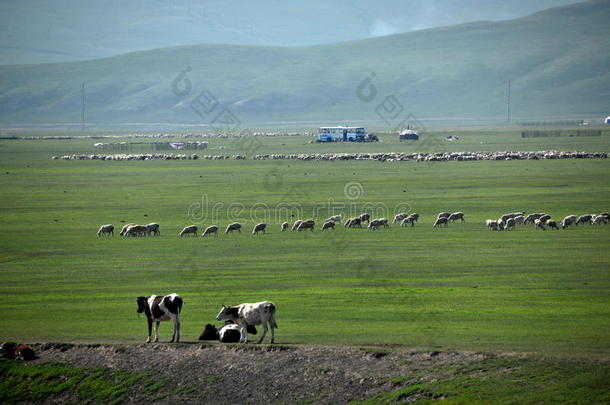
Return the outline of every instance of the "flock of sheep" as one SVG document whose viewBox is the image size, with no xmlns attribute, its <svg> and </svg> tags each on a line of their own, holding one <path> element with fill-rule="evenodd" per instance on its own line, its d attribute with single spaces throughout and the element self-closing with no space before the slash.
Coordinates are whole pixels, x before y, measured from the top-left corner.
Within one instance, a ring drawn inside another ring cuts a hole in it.
<svg viewBox="0 0 610 405">
<path fill-rule="evenodd" d="M 513 230 L 519 225 L 533 224 L 536 229 L 544 230 L 548 228 L 556 229 L 560 227 L 564 229 L 581 224 L 604 225 L 610 222 L 610 213 L 588 214 L 579 216 L 571 215 L 564 218 L 559 224 L 546 213 L 534 213 L 526 216 L 523 212 L 503 214 L 498 220 L 486 220 L 486 227 L 491 231 Z M 364 213 L 348 219 L 342 224 L 342 215 L 335 215 L 323 220 L 320 230 L 335 229 L 336 224 L 341 224 L 347 228 L 362 228 L 365 223 L 369 230 L 378 230 L 390 227 L 388 219 L 384 218 L 372 219 L 369 213 Z M 123 226 L 120 232 L 120 236 L 131 237 L 160 236 L 160 227 L 158 223 L 152 223 L 145 225 L 130 223 Z M 465 223 L 465 216 L 463 212 L 442 212 L 437 215 L 432 228 L 447 227 L 450 222 L 460 221 Z M 280 232 L 291 230 L 300 232 L 306 230 L 314 231 L 316 223 L 314 219 L 308 219 L 304 220 L 298 219 L 294 223 L 284 222 L 280 225 Z M 419 222 L 419 213 L 403 213 L 395 214 L 392 223 L 402 226 L 413 226 Z M 200 227 L 196 225 L 190 225 L 183 228 L 179 235 L 181 237 L 197 237 Z M 98 236 L 114 236 L 114 224 L 101 225 L 97 233 Z M 213 235 L 217 237 L 220 228 L 216 225 L 212 225 L 205 228 L 200 236 L 204 237 Z M 228 234 L 236 231 L 242 233 L 242 223 L 234 222 L 226 226 L 224 233 Z M 266 233 L 267 223 L 257 223 L 252 229 L 251 234 L 256 235 Z"/>
<path fill-rule="evenodd" d="M 558 230 L 560 225 L 562 229 L 567 229 L 571 226 L 575 226 L 580 224 L 601 225 L 608 224 L 610 217 L 610 213 L 602 213 L 597 215 L 593 214 L 588 214 L 579 216 L 573 215 L 566 216 L 558 225 L 556 220 L 552 219 L 551 215 L 544 213 L 534 213 L 526 216 L 523 212 L 503 214 L 499 220 L 487 220 L 486 223 L 487 228 L 493 231 L 510 230 L 514 230 L 517 225 L 526 225 L 529 223 L 533 223 L 536 229 L 545 230 L 548 228 Z"/>
<path fill-rule="evenodd" d="M 260 154 L 251 156 L 253 160 L 281 160 L 324 161 L 351 160 L 392 162 L 401 161 L 435 162 L 452 161 L 505 160 L 575 159 L 585 159 L 608 158 L 608 153 L 603 153 L 553 151 L 536 151 L 534 152 L 449 152 L 427 153 L 404 153 L 390 152 L 368 153 L 315 153 L 293 154 Z M 184 154 L 101 154 L 79 155 L 73 154 L 62 156 L 53 156 L 52 159 L 73 160 L 107 160 L 111 161 L 134 160 L 150 160 L 154 159 L 171 160 L 195 160 L 201 158 L 195 154 L 188 155 Z M 203 155 L 201 159 L 218 160 L 246 160 L 248 156 L 241 154 L 230 155 L 221 154 L 219 155 Z"/>
</svg>

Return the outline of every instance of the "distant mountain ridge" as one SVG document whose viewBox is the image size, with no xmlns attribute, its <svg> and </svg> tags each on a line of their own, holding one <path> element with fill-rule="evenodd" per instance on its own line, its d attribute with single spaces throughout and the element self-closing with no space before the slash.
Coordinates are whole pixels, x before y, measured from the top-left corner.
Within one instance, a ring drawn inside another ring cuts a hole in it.
<svg viewBox="0 0 610 405">
<path fill-rule="evenodd" d="M 55 63 L 103 58 L 135 51 L 174 46 L 215 43 L 253 45 L 304 46 L 360 39 L 478 20 L 502 20 L 519 17 L 551 7 L 575 2 L 578 0 L 514 0 L 503 2 L 491 2 L 487 0 L 424 0 L 310 0 L 306 2 L 281 2 L 277 0 L 131 0 L 127 1 L 107 0 L 102 2 L 94 0 L 5 0 L 0 2 L 0 64 Z"/>
<path fill-rule="evenodd" d="M 139 122 L 210 123 L 225 109 L 240 123 L 312 121 L 345 122 L 359 120 L 387 120 L 391 126 L 405 117 L 453 117 L 497 119 L 506 115 L 507 82 L 511 81 L 511 108 L 515 116 L 531 117 L 588 114 L 606 114 L 610 108 L 610 56 L 607 50 L 610 43 L 610 2 L 603 0 L 592 1 L 555 8 L 511 21 L 472 23 L 342 43 L 305 47 L 285 47 L 226 45 L 201 45 L 172 47 L 132 53 L 94 61 L 42 65 L 0 66 L 0 122 L 79 122 L 81 107 L 81 83 L 86 83 L 87 121 L 103 123 Z"/>
</svg>

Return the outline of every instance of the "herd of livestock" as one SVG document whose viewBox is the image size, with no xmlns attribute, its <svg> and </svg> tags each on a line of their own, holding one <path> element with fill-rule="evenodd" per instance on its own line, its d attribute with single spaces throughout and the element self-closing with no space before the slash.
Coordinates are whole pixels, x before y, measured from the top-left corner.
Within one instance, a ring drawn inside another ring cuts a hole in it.
<svg viewBox="0 0 610 405">
<path fill-rule="evenodd" d="M 498 220 L 486 220 L 486 227 L 493 231 L 513 230 L 520 225 L 524 226 L 531 223 L 537 230 L 567 228 L 581 224 L 600 225 L 605 225 L 610 222 L 610 213 L 575 215 L 568 215 L 558 223 L 547 213 L 533 213 L 526 216 L 523 212 L 503 214 Z M 390 227 L 390 221 L 386 218 L 372 219 L 370 214 L 362 213 L 343 222 L 342 215 L 334 215 L 322 221 L 320 231 L 334 230 L 337 224 L 341 224 L 346 228 L 362 228 L 365 224 L 369 230 L 377 230 Z M 124 225 L 119 234 L 124 237 L 135 237 L 160 236 L 160 226 L 157 222 L 144 225 L 130 223 Z M 463 212 L 442 212 L 437 215 L 432 228 L 447 227 L 449 223 L 457 221 L 465 222 L 465 216 Z M 314 230 L 316 223 L 313 219 L 299 220 L 293 223 L 283 222 L 280 226 L 280 231 L 284 232 L 290 229 L 294 231 Z M 392 223 L 403 227 L 408 226 L 414 227 L 419 221 L 420 214 L 416 213 L 399 213 L 394 216 Z M 183 228 L 179 235 L 181 237 L 197 237 L 200 230 L 199 225 L 190 225 Z M 101 225 L 97 233 L 98 236 L 113 236 L 115 227 L 111 224 Z M 211 225 L 203 229 L 201 236 L 218 236 L 219 226 Z M 224 233 L 242 232 L 242 224 L 238 222 L 231 222 L 225 229 Z M 267 229 L 267 223 L 259 223 L 253 226 L 251 233 L 255 235 L 260 233 L 265 234 Z"/>
<path fill-rule="evenodd" d="M 312 161 L 343 161 L 348 160 L 389 162 L 404 161 L 432 162 L 493 160 L 499 161 L 514 160 L 568 159 L 607 159 L 609 154 L 600 152 L 532 151 L 534 152 L 448 152 L 426 153 L 407 153 L 389 152 L 367 153 L 312 153 L 290 154 L 260 154 L 251 156 L 253 160 L 289 160 Z M 60 156 L 52 156 L 52 160 L 95 160 L 114 161 L 137 160 L 152 160 L 156 159 L 167 160 L 195 160 L 199 159 L 220 160 L 246 160 L 247 156 L 243 154 L 236 154 L 230 155 L 226 154 L 208 155 L 200 156 L 196 154 L 169 154 L 162 153 L 158 154 L 75 154 Z"/>
</svg>

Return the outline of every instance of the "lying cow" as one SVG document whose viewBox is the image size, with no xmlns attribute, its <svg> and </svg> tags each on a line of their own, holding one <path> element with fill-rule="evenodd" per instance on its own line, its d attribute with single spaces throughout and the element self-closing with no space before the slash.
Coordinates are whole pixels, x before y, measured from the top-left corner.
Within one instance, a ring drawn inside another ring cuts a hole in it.
<svg viewBox="0 0 610 405">
<path fill-rule="evenodd" d="M 180 333 L 180 321 L 179 317 L 183 303 L 183 301 L 179 295 L 174 294 L 163 296 L 157 296 L 153 295 L 149 297 L 141 296 L 137 298 L 137 313 L 145 313 L 148 323 L 148 338 L 146 342 L 150 344 L 153 320 L 155 323 L 155 333 L 154 342 L 158 342 L 158 331 L 160 322 L 171 320 L 174 325 L 174 329 L 170 343 L 175 341 L 179 343 Z"/>
<path fill-rule="evenodd" d="M 219 329 L 214 326 L 215 325 L 206 324 L 203 331 L 197 340 L 217 340 L 224 343 L 238 343 L 241 339 L 241 327 L 233 321 L 228 321 Z M 256 335 L 258 330 L 252 325 L 247 325 L 247 332 Z"/>
<path fill-rule="evenodd" d="M 263 328 L 263 332 L 261 337 L 257 343 L 261 343 L 266 335 L 269 326 L 271 329 L 271 343 L 274 343 L 274 329 L 278 327 L 275 321 L 276 306 L 271 302 L 266 301 L 255 303 L 246 303 L 235 306 L 227 306 L 223 305 L 216 318 L 218 320 L 229 320 L 238 324 L 241 329 L 241 336 L 240 341 L 244 343 L 248 343 L 247 333 L 247 329 L 249 325 L 253 326 L 262 324 Z"/>
</svg>

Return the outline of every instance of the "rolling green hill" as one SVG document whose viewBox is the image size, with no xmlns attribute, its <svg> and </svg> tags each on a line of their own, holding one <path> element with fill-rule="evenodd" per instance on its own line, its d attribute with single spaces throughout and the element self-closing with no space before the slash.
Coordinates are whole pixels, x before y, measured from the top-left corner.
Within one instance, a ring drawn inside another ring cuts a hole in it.
<svg viewBox="0 0 610 405">
<path fill-rule="evenodd" d="M 95 0 L 24 0 L 0 0 L 0 64 L 54 63 L 103 58 L 131 52 L 164 47 L 210 43 L 259 45 L 302 46 L 353 40 L 480 20 L 503 20 L 520 17 L 551 7 L 577 2 L 574 0 L 512 0 L 508 2 L 490 2 L 486 0 L 428 0 L 424 2 L 416 0 L 310 0 L 306 2 L 281 2 L 277 0 L 234 0 L 229 2 L 221 0 L 140 0 L 99 2 Z"/>
<path fill-rule="evenodd" d="M 80 122 L 81 83 L 86 82 L 87 121 L 99 123 L 143 122 L 180 122 L 209 124 L 223 107 L 228 107 L 243 123 L 295 122 L 306 120 L 341 122 L 363 120 L 380 120 L 376 109 L 387 96 L 395 96 L 404 109 L 391 111 L 387 103 L 385 117 L 395 118 L 393 126 L 409 114 L 419 117 L 460 117 L 492 120 L 505 118 L 507 81 L 512 80 L 512 113 L 518 117 L 565 116 L 584 114 L 605 114 L 610 107 L 610 55 L 607 51 L 610 44 L 610 2 L 596 0 L 542 11 L 524 18 L 501 22 L 480 22 L 336 44 L 305 47 L 284 47 L 225 45 L 203 45 L 163 48 L 92 61 L 60 64 L 10 66 L 0 67 L 0 123 Z M 207 90 L 221 103 L 213 112 L 199 115 L 189 106 L 201 90 Z M 191 85 L 188 93 L 183 80 L 173 90 L 172 83 L 184 71 Z M 362 82 L 371 77 L 376 90 L 375 97 L 369 97 L 370 88 Z"/>
</svg>

